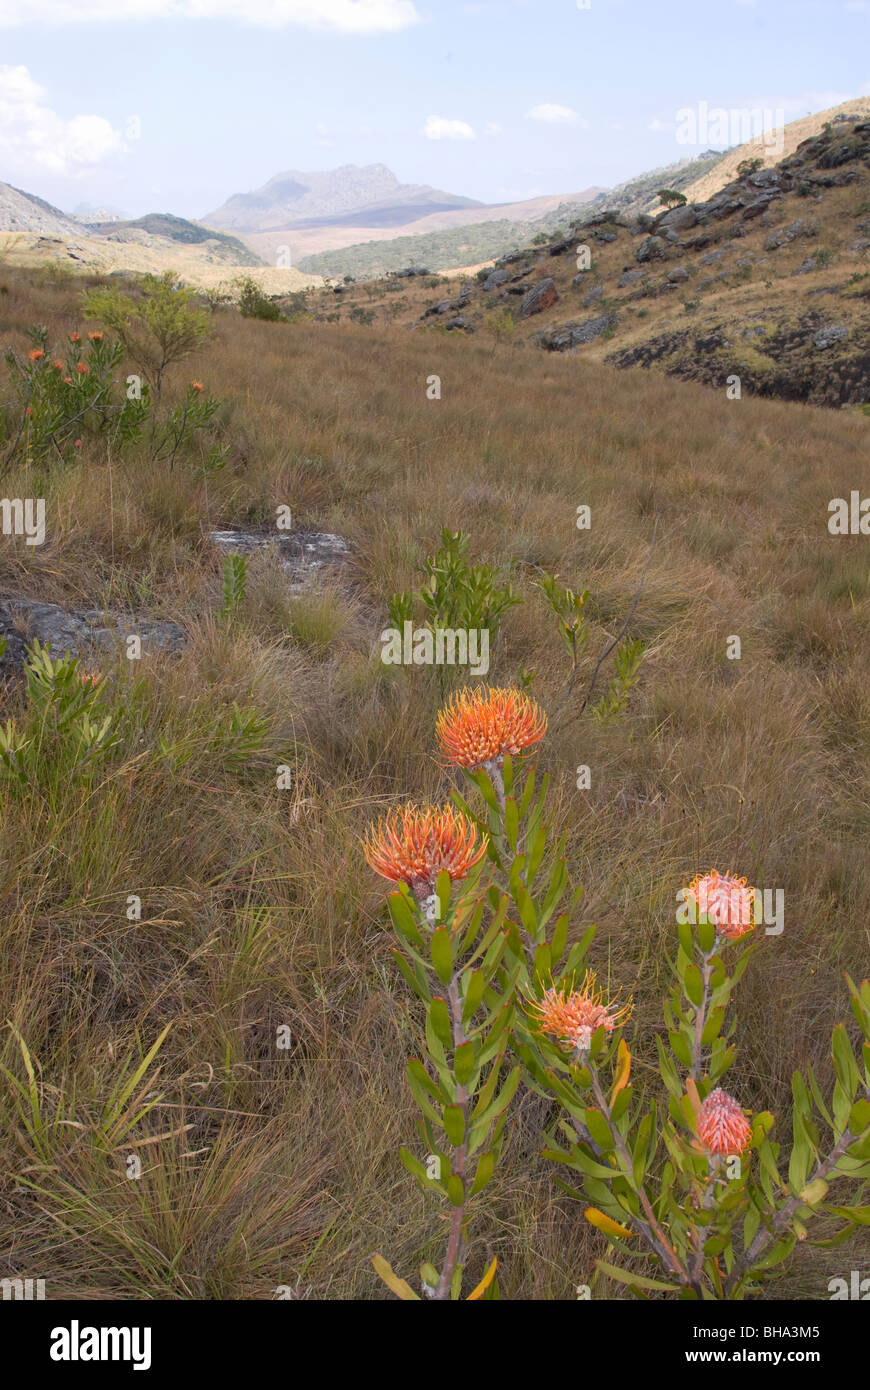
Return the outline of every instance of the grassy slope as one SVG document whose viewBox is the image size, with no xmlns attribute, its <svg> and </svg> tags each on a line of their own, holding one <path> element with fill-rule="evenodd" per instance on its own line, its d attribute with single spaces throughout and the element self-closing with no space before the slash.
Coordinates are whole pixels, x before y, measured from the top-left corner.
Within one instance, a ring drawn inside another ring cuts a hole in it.
<svg viewBox="0 0 870 1390">
<path fill-rule="evenodd" d="M 528 604 L 512 611 L 490 679 L 507 684 L 527 665 L 553 725 L 540 753 L 555 785 L 554 820 L 569 829 L 573 865 L 586 890 L 578 925 L 600 923 L 591 963 L 637 1000 L 629 1032 L 639 1074 L 653 1063 L 678 887 L 697 870 L 729 867 L 785 892 L 785 934 L 766 940 L 741 985 L 733 1090 L 749 1109 L 771 1108 L 787 1143 L 791 1069 L 812 1060 L 828 1088 L 830 1027 L 847 1013 L 843 969 L 867 973 L 870 887 L 865 845 L 870 817 L 870 574 L 865 540 L 827 534 L 827 500 L 869 487 L 866 418 L 725 395 L 642 372 L 396 330 L 255 323 L 219 311 L 214 344 L 175 376 L 179 390 L 194 375 L 225 401 L 221 427 L 232 457 L 207 488 L 192 466 L 156 470 L 144 457 L 108 460 L 91 444 L 73 472 L 4 478 L 6 495 L 47 497 L 48 541 L 38 549 L 4 538 L 0 588 L 87 606 L 103 599 L 184 621 L 193 640 L 178 662 L 142 661 L 137 736 L 112 774 L 85 796 L 60 784 L 52 805 L 0 789 L 3 801 L 0 1015 L 21 1030 L 36 1061 L 44 1127 L 36 1143 L 6 1101 L 0 1111 L 0 1274 L 41 1273 L 53 1297 L 268 1298 L 280 1283 L 326 1298 L 385 1297 L 367 1259 L 380 1248 L 404 1275 L 437 1250 L 438 1223 L 395 1157 L 414 1114 L 401 1074 L 418 1022 L 392 964 L 382 885 L 362 864 L 358 838 L 371 817 L 401 796 L 444 796 L 448 782 L 433 756 L 434 692 L 423 673 L 385 671 L 377 658 L 387 596 L 410 583 L 443 524 L 471 532 L 475 553 L 513 566 Z M 475 1232 L 471 1273 L 497 1252 L 504 1297 L 569 1298 L 605 1249 L 538 1155 L 537 1104 L 527 1097 L 510 1122 L 507 1164 Z M 658 513 L 659 538 L 631 631 L 652 643 L 627 719 L 604 729 L 565 706 L 563 656 L 528 583 L 538 564 L 593 592 L 587 671 L 632 599 Z M 265 520 L 286 501 L 299 525 L 342 532 L 356 548 L 349 586 L 295 603 L 267 562 L 253 572 L 246 621 L 227 637 L 215 626 L 219 567 L 202 536 L 211 524 Z M 156 1108 L 106 1155 L 93 1133 L 129 1054 L 169 1025 Z M 81 327 L 73 294 L 16 273 L 0 301 L 2 339 L 25 345 L 21 330 L 35 318 L 60 335 Z M 269 725 L 265 750 L 239 771 L 212 745 L 206 730 L 233 700 L 257 707 Z M 867 1258 L 865 1252 L 805 1250 L 778 1270 L 772 1296 L 826 1299 L 828 1277 Z M 294 793 L 274 790 L 275 764 L 289 758 L 299 766 Z M 190 751 L 182 766 L 152 755 L 158 735 Z M 22 1056 L 4 1031 L 0 1061 L 24 1081 Z M 592 505 L 591 533 L 573 525 L 579 503 Z M 575 768 L 592 766 L 592 792 L 576 791 Z M 129 893 L 142 894 L 142 922 L 124 916 Z M 141 1181 L 124 1177 L 128 1152 L 142 1156 Z M 725 659 L 729 634 L 743 638 L 742 661 Z M 426 377 L 442 376 L 442 400 L 426 399 Z M 275 1050 L 278 1025 L 291 1027 L 291 1052 Z M 106 664 L 122 702 L 129 674 Z"/>
</svg>

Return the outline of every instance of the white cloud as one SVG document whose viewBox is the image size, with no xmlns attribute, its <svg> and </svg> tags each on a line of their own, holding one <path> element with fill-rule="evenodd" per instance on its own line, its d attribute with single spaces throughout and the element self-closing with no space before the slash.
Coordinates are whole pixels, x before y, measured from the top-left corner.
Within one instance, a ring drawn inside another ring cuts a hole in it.
<svg viewBox="0 0 870 1390">
<path fill-rule="evenodd" d="M 581 123 L 581 118 L 573 109 L 552 103 L 546 103 L 531 108 L 526 114 L 527 118 L 548 123 L 561 124 L 576 124 Z"/>
<path fill-rule="evenodd" d="M 66 121 L 46 103 L 47 93 L 31 76 L 26 66 L 0 66 L 0 163 L 11 170 L 36 168 L 62 175 L 73 175 L 102 162 L 109 155 L 125 152 L 125 147 L 121 136 L 104 117 L 83 113 Z"/>
<path fill-rule="evenodd" d="M 467 140 L 476 138 L 473 128 L 467 122 L 439 117 L 433 115 L 428 117 L 421 132 L 429 140 Z"/>
<path fill-rule="evenodd" d="M 2 0 L 0 7 L 0 27 L 12 27 L 26 22 L 54 25 L 88 22 L 161 19 L 230 19 L 272 28 L 296 25 L 315 30 L 329 30 L 346 34 L 358 34 L 399 31 L 422 20 L 412 0 Z"/>
</svg>

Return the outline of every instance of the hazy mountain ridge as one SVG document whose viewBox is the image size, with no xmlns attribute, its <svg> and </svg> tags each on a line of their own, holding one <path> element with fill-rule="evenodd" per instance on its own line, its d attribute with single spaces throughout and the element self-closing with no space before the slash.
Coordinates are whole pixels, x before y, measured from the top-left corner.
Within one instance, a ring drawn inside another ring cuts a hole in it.
<svg viewBox="0 0 870 1390">
<path fill-rule="evenodd" d="M 409 221 L 426 214 L 424 211 L 482 207 L 479 201 L 420 184 L 403 184 L 383 163 L 364 166 L 346 165 L 330 171 L 307 172 L 295 170 L 283 171 L 254 192 L 233 195 L 222 205 L 201 219 L 204 224 L 224 230 L 252 232 L 320 224 L 345 219 L 356 213 L 383 213 L 388 210 L 407 210 Z"/>
</svg>

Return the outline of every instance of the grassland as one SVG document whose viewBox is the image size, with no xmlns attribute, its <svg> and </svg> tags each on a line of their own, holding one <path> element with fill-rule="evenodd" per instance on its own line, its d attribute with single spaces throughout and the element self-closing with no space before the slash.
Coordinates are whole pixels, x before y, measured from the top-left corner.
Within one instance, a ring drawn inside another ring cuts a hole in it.
<svg viewBox="0 0 870 1390">
<path fill-rule="evenodd" d="M 190 639 L 180 659 L 101 662 L 124 742 L 101 776 L 83 783 L 47 765 L 36 789 L 1 781 L 0 1076 L 0 1273 L 46 1277 L 50 1298 L 266 1299 L 282 1284 L 306 1298 L 385 1298 L 368 1258 L 378 1248 L 406 1275 L 441 1245 L 438 1221 L 395 1157 L 414 1120 L 402 1073 L 420 1022 L 392 963 L 382 884 L 364 866 L 358 841 L 370 819 L 401 797 L 443 797 L 450 779 L 432 754 L 438 688 L 427 670 L 383 667 L 379 639 L 390 595 L 413 584 L 443 525 L 470 533 L 473 552 L 510 572 L 526 602 L 508 614 L 489 680 L 510 685 L 525 666 L 552 725 L 539 755 L 555 786 L 553 820 L 569 832 L 571 866 L 586 890 L 574 931 L 599 923 L 590 963 L 637 1001 L 628 1034 L 638 1072 L 652 1079 L 678 887 L 712 865 L 785 892 L 785 933 L 765 940 L 741 985 L 734 1085 L 748 1109 L 772 1109 L 788 1142 L 791 1070 L 812 1061 L 827 1091 L 831 1024 L 848 1015 L 844 970 L 866 975 L 870 940 L 870 566 L 866 538 L 828 534 L 828 499 L 870 492 L 867 417 L 766 400 L 727 401 L 722 391 L 555 354 L 374 324 L 261 323 L 218 309 L 211 344 L 175 371 L 170 397 L 195 377 L 223 402 L 215 429 L 228 450 L 225 468 L 206 475 L 194 453 L 167 468 L 142 445 L 122 456 L 87 438 L 74 465 L 7 469 L 3 494 L 47 499 L 47 543 L 0 542 L 0 590 L 85 608 L 104 605 L 182 622 Z M 540 1103 L 526 1095 L 509 1120 L 507 1162 L 473 1231 L 472 1272 L 497 1253 L 503 1298 L 571 1298 L 605 1248 L 540 1156 Z M 589 587 L 592 635 L 579 686 L 631 606 L 658 517 L 657 541 L 629 632 L 650 644 L 626 717 L 600 727 L 567 695 L 564 654 L 531 582 L 542 566 L 575 588 Z M 293 594 L 275 560 L 252 561 L 246 604 L 232 625 L 219 624 L 220 561 L 207 537 L 213 526 L 270 525 L 279 504 L 291 505 L 296 527 L 341 533 L 352 545 L 351 564 L 311 594 Z M 25 270 L 0 274 L 0 334 L 22 352 L 30 323 L 46 323 L 53 339 L 84 329 L 77 288 Z M 827 1279 L 870 1259 L 864 1248 L 802 1251 L 777 1270 L 770 1297 L 827 1298 Z M 261 721 L 249 747 L 225 734 L 234 702 Z M 276 765 L 293 766 L 292 790 L 276 789 Z M 592 506 L 592 530 L 575 529 L 577 505 Z M 20 693 L 9 687 L 2 718 L 20 713 Z M 579 764 L 592 768 L 592 791 L 576 790 Z M 742 659 L 726 659 L 731 634 L 742 637 Z M 129 894 L 141 896 L 141 921 L 127 918 Z M 441 376 L 441 400 L 426 398 L 430 374 Z M 131 1151 L 143 1162 L 138 1182 L 124 1168 Z M 279 1027 L 290 1027 L 291 1048 L 275 1047 Z"/>
</svg>

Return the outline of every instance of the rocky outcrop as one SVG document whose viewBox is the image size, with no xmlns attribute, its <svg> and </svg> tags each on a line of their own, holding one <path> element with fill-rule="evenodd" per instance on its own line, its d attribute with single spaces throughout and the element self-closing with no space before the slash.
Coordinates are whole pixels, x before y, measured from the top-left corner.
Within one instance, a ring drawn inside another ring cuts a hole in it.
<svg viewBox="0 0 870 1390">
<path fill-rule="evenodd" d="M 523 298 L 521 309 L 522 318 L 527 318 L 548 309 L 558 301 L 559 297 L 554 280 L 549 276 L 530 288 Z"/>
<path fill-rule="evenodd" d="M 133 635 L 140 636 L 143 653 L 158 652 L 174 656 L 181 651 L 187 640 L 185 630 L 175 622 L 108 614 L 102 610 L 65 609 L 60 605 L 40 602 L 24 597 L 15 596 L 0 599 L 0 635 L 6 644 L 0 663 L 0 670 L 9 671 L 21 666 L 25 659 L 27 645 L 36 639 L 44 646 L 49 646 L 54 658 L 65 654 L 86 659 L 97 654 L 123 650 L 126 637 Z"/>
</svg>

